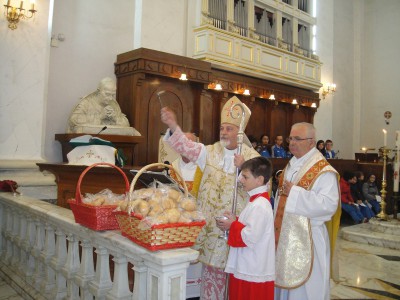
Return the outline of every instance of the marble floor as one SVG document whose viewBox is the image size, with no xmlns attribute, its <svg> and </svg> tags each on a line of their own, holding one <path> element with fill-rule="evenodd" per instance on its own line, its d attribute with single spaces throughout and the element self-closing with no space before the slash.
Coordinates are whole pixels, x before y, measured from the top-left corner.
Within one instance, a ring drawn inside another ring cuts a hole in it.
<svg viewBox="0 0 400 300">
<path fill-rule="evenodd" d="M 338 243 L 336 266 L 335 270 L 339 275 L 339 282 L 331 281 L 331 299 L 380 299 L 384 300 L 391 299 L 400 299 L 400 250 L 396 250 L 369 245 L 356 242 L 352 242 L 339 238 Z M 22 299 L 4 280 L 0 278 L 0 300 L 17 300 Z"/>
<path fill-rule="evenodd" d="M 14 289 L 10 286 L 0 277 L 0 300 L 22 300 L 24 299 L 20 296 L 18 294 Z"/>
<path fill-rule="evenodd" d="M 331 299 L 400 299 L 400 250 L 390 249 L 356 242 L 352 242 L 339 238 L 338 242 L 337 257 L 336 264 L 337 268 L 335 273 L 339 275 L 339 281 L 335 282 L 331 279 Z"/>
</svg>

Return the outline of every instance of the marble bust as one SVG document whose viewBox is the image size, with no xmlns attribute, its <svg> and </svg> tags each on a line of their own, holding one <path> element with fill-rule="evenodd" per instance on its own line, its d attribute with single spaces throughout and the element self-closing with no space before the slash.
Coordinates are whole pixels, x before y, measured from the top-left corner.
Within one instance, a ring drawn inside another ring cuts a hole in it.
<svg viewBox="0 0 400 300">
<path fill-rule="evenodd" d="M 102 133 L 106 134 L 127 135 L 139 135 L 141 134 L 132 127 L 130 127 L 129 122 L 125 114 L 123 114 L 117 101 L 116 100 L 116 82 L 111 78 L 108 77 L 101 80 L 97 90 L 82 98 L 79 103 L 75 106 L 68 120 L 67 133 L 84 133 L 97 134 L 105 125 L 108 128 Z"/>
</svg>

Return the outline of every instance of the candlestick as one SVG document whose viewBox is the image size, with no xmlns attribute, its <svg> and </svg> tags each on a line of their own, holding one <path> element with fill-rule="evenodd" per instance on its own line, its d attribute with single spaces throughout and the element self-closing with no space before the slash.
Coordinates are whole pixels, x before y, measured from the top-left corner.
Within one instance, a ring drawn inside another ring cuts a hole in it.
<svg viewBox="0 0 400 300">
<path fill-rule="evenodd" d="M 386 213 L 386 196 L 387 192 L 386 189 L 387 185 L 386 176 L 386 170 L 387 158 L 389 154 L 391 151 L 391 149 L 386 149 L 388 148 L 384 147 L 380 149 L 382 149 L 383 163 L 383 170 L 382 181 L 381 200 L 381 204 L 380 202 L 381 207 L 381 211 L 377 216 L 379 219 L 387 221 L 388 220 L 388 216 Z"/>
<path fill-rule="evenodd" d="M 399 190 L 399 178 L 400 156 L 400 131 L 396 131 L 396 160 L 394 164 L 394 175 L 393 173 L 394 181 L 394 186 L 393 190 L 394 192 L 398 192 Z"/>
<path fill-rule="evenodd" d="M 384 128 L 383 130 L 384 136 L 384 145 L 382 146 L 386 147 L 387 145 L 387 132 Z"/>
</svg>

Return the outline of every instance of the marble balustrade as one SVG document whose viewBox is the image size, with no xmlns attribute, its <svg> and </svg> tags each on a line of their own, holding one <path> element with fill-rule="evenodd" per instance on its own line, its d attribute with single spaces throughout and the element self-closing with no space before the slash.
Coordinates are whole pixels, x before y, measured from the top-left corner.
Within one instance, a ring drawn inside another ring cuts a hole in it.
<svg viewBox="0 0 400 300">
<path fill-rule="evenodd" d="M 140 247 L 121 235 L 119 231 L 111 231 L 97 232 L 76 224 L 71 211 L 39 200 L 23 196 L 14 196 L 9 193 L 0 193 L 0 276 L 7 280 L 23 294 L 35 299 L 94 299 L 153 299 L 185 299 L 186 289 L 186 270 L 190 262 L 197 259 L 198 252 L 189 248 L 185 248 L 152 252 Z M 128 263 L 133 264 L 134 278 L 134 287 L 132 292 L 129 288 L 128 275 Z M 113 279 L 110 274 L 109 261 L 111 255 L 114 265 Z M 93 252 L 97 253 L 94 265 Z"/>
</svg>

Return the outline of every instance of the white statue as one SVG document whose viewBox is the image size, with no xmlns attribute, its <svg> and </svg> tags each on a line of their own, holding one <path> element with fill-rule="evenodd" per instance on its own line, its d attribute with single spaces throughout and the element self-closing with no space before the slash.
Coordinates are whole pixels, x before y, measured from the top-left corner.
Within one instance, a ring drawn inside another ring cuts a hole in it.
<svg viewBox="0 0 400 300">
<path fill-rule="evenodd" d="M 123 114 L 116 100 L 116 84 L 114 80 L 107 77 L 100 81 L 98 89 L 94 92 L 82 98 L 80 102 L 76 105 L 71 114 L 68 123 L 67 133 L 98 133 L 106 124 L 107 128 L 103 133 L 125 135 L 141 135 L 134 128 L 130 127 L 129 122 L 125 114 Z"/>
</svg>

